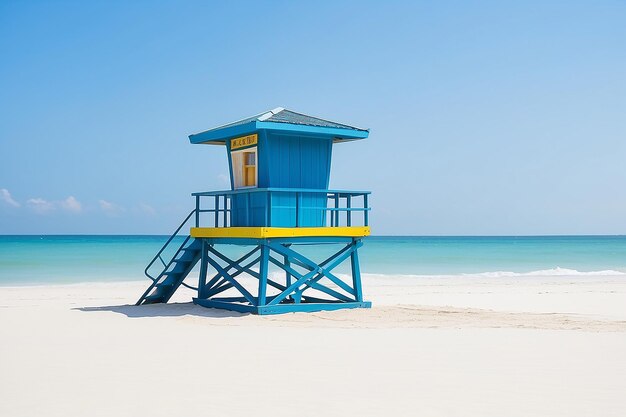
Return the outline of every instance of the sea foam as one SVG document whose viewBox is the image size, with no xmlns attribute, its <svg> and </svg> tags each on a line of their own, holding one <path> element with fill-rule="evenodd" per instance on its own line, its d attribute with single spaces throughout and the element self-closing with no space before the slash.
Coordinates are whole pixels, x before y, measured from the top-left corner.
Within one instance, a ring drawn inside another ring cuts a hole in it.
<svg viewBox="0 0 626 417">
<path fill-rule="evenodd" d="M 463 278 L 467 279 L 476 278 L 497 278 L 552 277 L 588 277 L 617 276 L 622 277 L 626 276 L 626 272 L 614 270 L 582 271 L 566 268 L 556 267 L 556 268 L 532 271 L 528 272 L 496 271 L 475 273 L 441 274 L 374 274 L 362 273 L 366 277 L 377 278 L 381 279 L 388 278 L 419 278 L 438 279 Z"/>
<path fill-rule="evenodd" d="M 626 272 L 611 270 L 587 271 L 580 271 L 572 269 L 556 267 L 556 268 L 540 270 L 523 273 L 519 273 L 508 271 L 499 271 L 469 274 L 459 274 L 463 276 L 492 277 L 496 278 L 505 277 L 522 277 L 529 276 L 527 277 L 540 276 L 605 276 L 626 275 Z"/>
</svg>

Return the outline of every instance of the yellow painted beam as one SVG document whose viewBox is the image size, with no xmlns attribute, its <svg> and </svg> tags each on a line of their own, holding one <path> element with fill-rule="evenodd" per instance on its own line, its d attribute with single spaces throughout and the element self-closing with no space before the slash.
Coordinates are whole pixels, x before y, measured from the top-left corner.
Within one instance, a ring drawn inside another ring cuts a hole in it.
<svg viewBox="0 0 626 417">
<path fill-rule="evenodd" d="M 356 227 L 301 227 L 293 228 L 271 227 L 220 227 L 216 228 L 198 227 L 191 228 L 191 236 L 195 238 L 270 238 L 293 237 L 362 237 L 370 235 L 370 227 L 364 226 Z"/>
</svg>

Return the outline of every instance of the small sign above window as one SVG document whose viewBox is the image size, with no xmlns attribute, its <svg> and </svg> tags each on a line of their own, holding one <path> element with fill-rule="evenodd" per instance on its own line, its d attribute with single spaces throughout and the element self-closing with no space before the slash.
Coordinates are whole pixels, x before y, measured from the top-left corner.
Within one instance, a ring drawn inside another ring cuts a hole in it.
<svg viewBox="0 0 626 417">
<path fill-rule="evenodd" d="M 258 140 L 258 135 L 256 134 L 251 134 L 253 135 L 249 135 L 232 139 L 231 140 L 231 150 L 234 150 L 242 148 L 256 145 Z"/>
</svg>

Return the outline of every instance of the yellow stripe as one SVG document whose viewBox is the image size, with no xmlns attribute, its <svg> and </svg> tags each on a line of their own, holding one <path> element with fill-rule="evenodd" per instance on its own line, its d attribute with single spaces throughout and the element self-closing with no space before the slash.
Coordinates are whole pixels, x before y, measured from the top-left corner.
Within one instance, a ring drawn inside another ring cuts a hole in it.
<svg viewBox="0 0 626 417">
<path fill-rule="evenodd" d="M 292 228 L 270 227 L 232 227 L 210 228 L 198 227 L 200 228 L 191 228 L 191 236 L 195 238 L 256 238 L 301 237 L 362 237 L 370 235 L 370 227 L 360 227 L 304 227 Z"/>
</svg>

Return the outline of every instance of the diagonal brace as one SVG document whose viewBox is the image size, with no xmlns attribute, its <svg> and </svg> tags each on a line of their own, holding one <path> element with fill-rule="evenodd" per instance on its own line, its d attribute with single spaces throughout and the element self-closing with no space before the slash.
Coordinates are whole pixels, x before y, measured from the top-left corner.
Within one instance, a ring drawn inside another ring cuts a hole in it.
<svg viewBox="0 0 626 417">
<path fill-rule="evenodd" d="M 301 285 L 309 283 L 315 283 L 325 276 L 325 270 L 330 271 L 350 256 L 352 251 L 349 246 L 330 257 L 319 265 L 317 265 L 309 259 L 286 247 L 269 243 L 268 246 L 274 251 L 280 254 L 285 254 L 291 258 L 297 259 L 311 267 L 310 269 L 315 268 L 305 275 L 301 275 L 296 273 L 296 277 L 300 277 L 296 281 L 268 303 L 268 305 L 273 305 L 277 304 L 297 289 Z M 289 273 L 296 272 L 291 268 L 287 269 L 283 266 L 280 267 Z M 321 265 L 325 265 L 326 269 L 322 268 Z M 343 299 L 347 298 L 342 296 Z"/>
<path fill-rule="evenodd" d="M 253 306 L 257 305 L 255 298 L 240 284 L 229 274 L 224 269 L 220 264 L 210 257 L 208 257 L 208 262 L 218 271 L 219 275 L 223 277 L 239 291 Z"/>
</svg>

